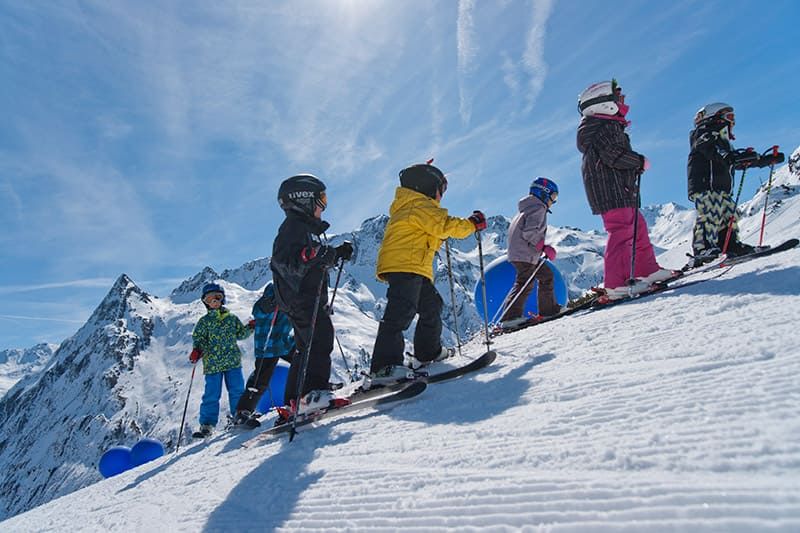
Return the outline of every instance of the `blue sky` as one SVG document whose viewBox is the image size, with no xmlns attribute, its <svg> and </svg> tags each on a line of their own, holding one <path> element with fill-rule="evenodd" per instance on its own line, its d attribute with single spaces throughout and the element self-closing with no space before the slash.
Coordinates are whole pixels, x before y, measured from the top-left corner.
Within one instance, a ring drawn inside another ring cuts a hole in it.
<svg viewBox="0 0 800 533">
<path fill-rule="evenodd" d="M 298 172 L 313 172 L 327 183 L 330 203 L 326 216 L 334 232 L 355 229 L 365 218 L 387 212 L 400 168 L 432 157 L 449 176 L 450 186 L 442 205 L 464 217 L 473 209 L 511 216 L 533 177 L 546 175 L 558 183 L 562 192 L 549 222 L 588 229 L 601 227 L 586 205 L 575 141 L 577 93 L 593 82 L 616 77 L 627 94 L 633 148 L 649 156 L 653 168 L 643 176 L 643 203 L 677 202 L 687 206 L 685 175 L 688 133 L 695 110 L 706 102 L 725 101 L 735 105 L 737 145 L 763 149 L 777 143 L 790 153 L 800 142 L 797 104 L 800 3 L 793 1 L 612 1 L 347 1 L 158 2 L 141 1 L 0 2 L 0 246 L 0 348 L 27 347 L 39 341 L 60 342 L 82 324 L 119 274 L 125 272 L 148 292 L 161 295 L 208 264 L 219 271 L 268 254 L 282 215 L 274 197 L 280 180 Z M 764 176 L 754 171 L 745 188 L 752 192 Z"/>
</svg>

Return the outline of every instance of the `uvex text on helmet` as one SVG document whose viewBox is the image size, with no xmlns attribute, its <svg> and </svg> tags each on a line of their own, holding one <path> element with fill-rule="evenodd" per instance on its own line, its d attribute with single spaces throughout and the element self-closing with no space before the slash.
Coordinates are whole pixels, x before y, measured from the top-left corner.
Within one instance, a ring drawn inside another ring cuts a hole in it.
<svg viewBox="0 0 800 533">
<path fill-rule="evenodd" d="M 289 177 L 281 183 L 278 193 L 278 201 L 281 208 L 285 211 L 294 211 L 308 215 L 313 215 L 316 207 L 320 207 L 324 210 L 327 204 L 325 192 L 326 189 L 324 183 L 315 176 L 308 174 L 303 174 Z"/>
<path fill-rule="evenodd" d="M 414 190 L 435 199 L 437 194 L 443 195 L 447 188 L 447 180 L 441 170 L 434 166 L 429 164 L 417 164 L 408 167 L 400 171 L 399 175 L 401 186 Z"/>
</svg>

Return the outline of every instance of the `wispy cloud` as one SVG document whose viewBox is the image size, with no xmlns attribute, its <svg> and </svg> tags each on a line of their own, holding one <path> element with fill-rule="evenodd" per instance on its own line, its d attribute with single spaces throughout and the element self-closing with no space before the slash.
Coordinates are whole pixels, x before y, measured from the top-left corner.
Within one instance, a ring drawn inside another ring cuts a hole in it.
<svg viewBox="0 0 800 533">
<path fill-rule="evenodd" d="M 463 123 L 469 123 L 472 111 L 472 97 L 467 88 L 467 79 L 474 69 L 474 60 L 476 55 L 475 28 L 473 17 L 474 7 L 474 0 L 459 0 L 456 36 L 459 80 L 459 112 Z"/>
<path fill-rule="evenodd" d="M 46 290 L 69 288 L 109 288 L 114 281 L 112 278 L 92 278 L 90 279 L 83 279 L 41 284 L 17 285 L 12 285 L 0 286 L 0 294 L 5 294 Z"/>
<path fill-rule="evenodd" d="M 534 0 L 531 15 L 531 25 L 528 31 L 525 49 L 522 60 L 523 68 L 528 76 L 528 92 L 526 96 L 527 103 L 526 112 L 531 110 L 543 89 L 548 69 L 545 59 L 545 48 L 544 44 L 546 33 L 547 22 L 553 7 L 553 0 Z"/>
<path fill-rule="evenodd" d="M 86 320 L 53 318 L 51 317 L 38 317 L 30 316 L 10 315 L 0 314 L 0 319 L 14 320 L 37 321 L 44 321 L 64 323 L 71 323 L 82 324 L 86 322 Z"/>
</svg>

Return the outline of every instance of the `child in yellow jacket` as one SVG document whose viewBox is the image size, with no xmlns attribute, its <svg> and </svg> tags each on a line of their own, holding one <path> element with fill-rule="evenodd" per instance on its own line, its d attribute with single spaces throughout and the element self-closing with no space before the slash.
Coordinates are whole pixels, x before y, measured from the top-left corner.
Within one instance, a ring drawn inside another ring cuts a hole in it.
<svg viewBox="0 0 800 533">
<path fill-rule="evenodd" d="M 447 187 L 447 181 L 441 170 L 431 164 L 417 164 L 402 170 L 399 175 L 401 186 L 396 189 L 395 197 L 389 211 L 390 216 L 378 256 L 376 277 L 388 283 L 387 303 L 374 346 L 371 364 L 370 383 L 376 385 L 413 377 L 413 372 L 403 366 L 405 342 L 402 334 L 410 325 L 415 316 L 419 315 L 414 337 L 414 357 L 421 363 L 428 363 L 446 357 L 447 353 L 441 342 L 443 300 L 433 284 L 433 260 L 444 239 L 451 238 L 463 239 L 475 232 L 486 228 L 485 216 L 477 210 L 468 218 L 451 217 L 439 203 Z"/>
</svg>

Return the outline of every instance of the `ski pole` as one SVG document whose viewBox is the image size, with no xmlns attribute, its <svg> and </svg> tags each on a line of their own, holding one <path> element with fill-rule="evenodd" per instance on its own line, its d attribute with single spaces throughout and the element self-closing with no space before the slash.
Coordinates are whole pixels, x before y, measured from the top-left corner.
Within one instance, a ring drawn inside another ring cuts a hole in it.
<svg viewBox="0 0 800 533">
<path fill-rule="evenodd" d="M 319 284 L 311 319 L 310 333 L 307 346 L 303 358 L 301 362 L 301 366 L 296 388 L 295 401 L 295 407 L 292 414 L 292 419 L 289 440 L 291 443 L 296 433 L 296 424 L 302 392 L 313 342 L 320 301 L 327 273 L 323 271 Z"/>
<path fill-rule="evenodd" d="M 725 239 L 721 253 L 722 255 L 726 254 L 732 232 L 733 226 L 735 222 L 736 212 L 743 187 L 746 171 L 749 167 L 749 165 L 745 165 L 742 172 L 732 213 L 729 221 Z"/>
<path fill-rule="evenodd" d="M 350 369 L 340 341 L 338 337 L 338 334 L 334 333 L 334 336 L 337 344 L 343 361 L 347 372 L 350 377 L 351 383 L 355 381 L 353 374 Z"/>
<path fill-rule="evenodd" d="M 636 200 L 634 212 L 634 220 L 632 246 L 631 263 L 630 277 L 628 281 L 629 289 L 629 294 L 632 295 L 635 282 L 635 266 L 636 246 L 638 230 L 638 220 L 640 215 L 639 211 L 640 199 L 640 185 L 642 172 L 637 175 L 636 184 Z"/>
<path fill-rule="evenodd" d="M 771 189 L 772 182 L 775 163 L 778 155 L 778 145 L 774 145 L 772 148 L 772 153 L 773 157 L 772 162 L 770 166 L 770 173 L 766 193 L 762 218 L 759 241 L 759 246 L 762 245 L 765 227 L 766 216 L 769 196 Z"/>
<path fill-rule="evenodd" d="M 451 260 L 451 254 L 449 242 L 449 239 L 445 239 L 445 244 L 446 248 L 447 268 L 450 288 L 451 300 L 451 306 L 455 331 L 458 352 L 459 356 L 462 356 L 461 345 L 461 341 L 459 332 L 458 321 L 456 310 L 456 305 L 454 283 Z"/>
<path fill-rule="evenodd" d="M 342 259 L 339 264 L 337 275 L 334 288 L 331 299 L 328 305 L 328 311 L 331 316 L 333 313 L 333 304 L 335 299 L 343 269 L 344 263 L 344 259 Z"/>
<path fill-rule="evenodd" d="M 189 399 L 195 373 L 197 365 L 197 362 L 193 363 L 193 367 L 190 380 L 181 421 L 178 438 L 175 451 L 176 455 L 178 452 L 181 440 L 187 412 Z"/>
<path fill-rule="evenodd" d="M 511 301 L 506 305 L 501 305 L 500 309 L 496 312 L 492 319 L 492 323 L 496 323 L 499 315 L 500 320 L 505 313 L 517 300 L 534 278 L 540 269 L 544 262 L 543 258 L 540 258 L 535 269 L 526 281 L 520 290 Z"/>
<path fill-rule="evenodd" d="M 328 313 L 332 316 L 334 312 L 333 305 L 335 299 L 343 269 L 344 263 L 343 258 L 340 262 L 338 270 L 334 288 L 331 300 L 328 305 Z M 345 367 L 351 379 L 351 383 L 353 381 L 353 377 L 350 371 L 349 366 L 340 342 L 338 336 L 334 333 L 336 341 L 339 347 L 340 352 L 345 365 Z"/>
<path fill-rule="evenodd" d="M 482 248 L 482 240 L 480 231 L 476 231 L 475 234 L 477 240 L 479 253 L 480 276 L 482 287 L 482 293 L 484 316 L 484 323 L 485 343 L 489 351 L 491 342 L 490 342 L 488 326 L 488 312 L 487 295 L 484 268 L 484 260 Z"/>
</svg>

